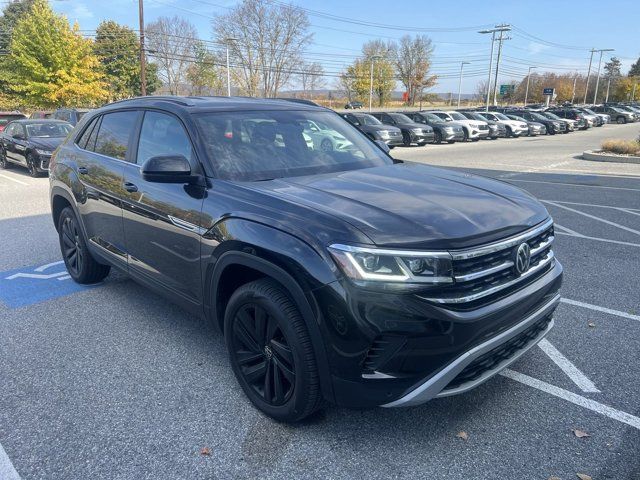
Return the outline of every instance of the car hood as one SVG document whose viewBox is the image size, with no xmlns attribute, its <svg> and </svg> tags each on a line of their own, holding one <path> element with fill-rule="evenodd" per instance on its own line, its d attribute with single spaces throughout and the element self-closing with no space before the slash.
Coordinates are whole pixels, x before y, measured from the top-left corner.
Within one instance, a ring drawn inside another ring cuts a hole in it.
<svg viewBox="0 0 640 480">
<path fill-rule="evenodd" d="M 398 128 L 394 126 L 388 125 L 361 125 L 362 130 L 367 131 L 373 132 L 376 131 L 395 131 L 399 132 L 402 131 Z"/>
<path fill-rule="evenodd" d="M 65 137 L 49 137 L 45 138 L 30 138 L 29 140 L 33 147 L 40 149 L 54 151 L 65 139 Z"/>
<path fill-rule="evenodd" d="M 548 216 L 546 208 L 524 191 L 505 183 L 474 175 L 445 170 L 414 163 L 403 163 L 394 165 L 312 176 L 288 178 L 252 183 L 251 187 L 284 200 L 338 217 L 360 230 L 377 246 L 405 248 L 462 248 L 492 241 L 516 234 L 545 220 Z"/>
</svg>

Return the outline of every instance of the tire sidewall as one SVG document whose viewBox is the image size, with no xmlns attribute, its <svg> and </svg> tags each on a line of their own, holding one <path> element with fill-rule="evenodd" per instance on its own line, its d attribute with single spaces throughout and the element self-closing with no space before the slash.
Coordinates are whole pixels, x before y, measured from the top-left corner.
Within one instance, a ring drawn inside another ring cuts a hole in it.
<svg viewBox="0 0 640 480">
<path fill-rule="evenodd" d="M 237 290 L 230 299 L 225 313 L 224 323 L 225 341 L 230 357 L 230 362 L 235 375 L 242 389 L 255 406 L 266 414 L 279 421 L 288 421 L 304 413 L 307 404 L 306 393 L 309 387 L 305 370 L 306 367 L 299 339 L 289 318 L 271 298 L 254 289 L 249 288 L 245 285 Z M 292 352 L 294 360 L 295 376 L 294 391 L 287 402 L 279 406 L 270 405 L 256 393 L 246 380 L 235 358 L 233 333 L 233 324 L 236 314 L 241 307 L 247 304 L 256 304 L 265 309 L 278 323 Z"/>
<path fill-rule="evenodd" d="M 79 283 L 84 283 L 82 278 L 86 275 L 87 265 L 87 261 L 89 257 L 89 254 L 82 230 L 81 226 L 78 219 L 73 211 L 70 207 L 65 207 L 62 211 L 59 217 L 58 224 L 59 241 L 61 252 L 64 252 L 64 244 L 62 239 L 63 233 L 62 227 L 66 218 L 71 218 L 76 223 L 78 231 L 79 231 L 78 242 L 83 251 L 83 261 L 80 269 L 76 276 L 67 264 L 67 259 L 63 256 L 63 260 L 68 273 L 72 278 L 75 281 Z"/>
</svg>

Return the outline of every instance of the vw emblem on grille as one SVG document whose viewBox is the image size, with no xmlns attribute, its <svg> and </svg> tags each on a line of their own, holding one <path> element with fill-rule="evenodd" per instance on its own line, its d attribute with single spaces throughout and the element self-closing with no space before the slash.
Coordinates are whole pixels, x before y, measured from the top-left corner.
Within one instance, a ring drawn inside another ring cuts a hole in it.
<svg viewBox="0 0 640 480">
<path fill-rule="evenodd" d="M 530 265 L 531 255 L 530 248 L 527 242 L 521 244 L 518 248 L 516 252 L 515 261 L 515 269 L 518 274 L 522 274 L 527 271 Z"/>
</svg>

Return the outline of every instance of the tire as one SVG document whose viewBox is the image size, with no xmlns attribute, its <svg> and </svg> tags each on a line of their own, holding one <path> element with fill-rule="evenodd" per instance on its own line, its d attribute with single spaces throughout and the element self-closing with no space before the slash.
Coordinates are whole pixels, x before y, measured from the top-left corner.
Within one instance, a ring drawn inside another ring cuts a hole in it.
<svg viewBox="0 0 640 480">
<path fill-rule="evenodd" d="M 506 128 L 507 130 L 507 138 L 512 137 L 514 136 L 513 132 L 511 128 L 507 126 Z"/>
<path fill-rule="evenodd" d="M 32 153 L 28 153 L 26 158 L 28 171 L 29 171 L 29 175 L 34 178 L 36 178 L 40 176 L 41 175 L 37 168 L 37 163 L 35 158 Z"/>
<path fill-rule="evenodd" d="M 325 138 L 325 139 L 322 140 L 321 145 L 321 150 L 324 152 L 330 152 L 334 150 L 333 144 L 331 141 L 331 140 Z"/>
<path fill-rule="evenodd" d="M 618 116 L 616 120 L 618 124 L 626 124 L 627 122 L 626 118 L 622 116 L 619 117 Z"/>
<path fill-rule="evenodd" d="M 0 150 L 0 170 L 4 169 L 8 169 L 11 167 L 11 163 L 7 160 L 6 151 L 3 147 Z"/>
<path fill-rule="evenodd" d="M 441 144 L 443 140 L 442 137 L 442 133 L 438 131 L 436 131 L 434 132 L 435 136 L 433 144 Z"/>
<path fill-rule="evenodd" d="M 410 134 L 406 132 L 404 132 L 402 133 L 403 139 L 403 145 L 406 147 L 410 147 L 411 145 L 411 141 Z"/>
<path fill-rule="evenodd" d="M 455 140 L 450 140 L 446 142 L 449 144 L 454 144 L 455 142 Z"/>
<path fill-rule="evenodd" d="M 467 129 L 465 127 L 463 130 L 463 140 L 461 141 L 465 142 L 468 141 L 469 137 L 469 134 Z"/>
<path fill-rule="evenodd" d="M 77 218 L 71 207 L 66 207 L 62 211 L 58 220 L 58 227 L 60 247 L 64 262 L 68 272 L 74 281 L 81 284 L 91 284 L 100 282 L 109 274 L 110 266 L 103 265 L 99 263 L 94 259 L 89 251 Z"/>
<path fill-rule="evenodd" d="M 307 417 L 319 408 L 322 399 L 316 362 L 311 341 L 304 321 L 297 308 L 280 285 L 271 279 L 260 279 L 239 287 L 232 295 L 227 305 L 224 322 L 225 339 L 234 373 L 243 390 L 254 406 L 270 417 L 283 422 L 297 422 Z"/>
</svg>

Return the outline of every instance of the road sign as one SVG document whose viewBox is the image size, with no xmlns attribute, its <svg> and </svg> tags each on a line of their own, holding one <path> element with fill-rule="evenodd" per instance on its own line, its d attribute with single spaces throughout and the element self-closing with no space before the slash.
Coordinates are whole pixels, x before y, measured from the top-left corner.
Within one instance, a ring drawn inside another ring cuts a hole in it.
<svg viewBox="0 0 640 480">
<path fill-rule="evenodd" d="M 500 85 L 500 95 L 506 95 L 514 91 L 515 89 L 515 85 L 507 84 L 503 84 L 505 85 Z"/>
<path fill-rule="evenodd" d="M 553 88 L 544 88 L 543 91 L 543 95 L 553 96 L 555 92 L 555 89 Z"/>
</svg>

